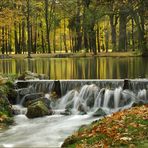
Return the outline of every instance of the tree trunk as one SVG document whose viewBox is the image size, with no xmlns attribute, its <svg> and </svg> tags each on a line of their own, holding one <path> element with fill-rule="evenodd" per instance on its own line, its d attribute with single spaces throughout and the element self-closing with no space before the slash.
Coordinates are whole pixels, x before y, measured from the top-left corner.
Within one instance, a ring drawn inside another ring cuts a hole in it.
<svg viewBox="0 0 148 148">
<path fill-rule="evenodd" d="M 116 51 L 117 50 L 116 47 L 117 49 L 116 44 L 116 29 L 117 21 L 117 17 L 113 16 L 115 15 L 113 14 L 111 15 L 110 16 L 110 21 L 111 31 L 111 35 L 112 47 L 112 51 Z"/>
<path fill-rule="evenodd" d="M 109 46 L 109 34 L 107 29 L 105 32 L 105 40 L 106 52 L 108 52 Z"/>
<path fill-rule="evenodd" d="M 42 51 L 39 52 L 45 53 L 44 40 L 44 35 L 42 25 L 42 21 L 40 24 L 41 36 L 41 43 Z"/>
<path fill-rule="evenodd" d="M 135 47 L 134 34 L 134 21 L 132 17 L 132 50 L 135 51 Z"/>
<path fill-rule="evenodd" d="M 21 23 L 19 23 L 19 31 L 18 35 L 19 33 L 19 38 L 18 39 L 19 43 L 18 46 L 19 44 L 19 49 L 18 53 L 21 54 L 22 52 L 22 40 L 21 36 L 22 38 L 21 33 Z"/>
<path fill-rule="evenodd" d="M 121 51 L 126 51 L 127 50 L 126 47 L 127 46 L 126 43 L 127 45 L 126 32 L 126 24 L 127 16 L 124 11 L 124 8 L 121 8 L 119 14 L 119 43 L 118 47 L 119 45 L 118 50 Z"/>
<path fill-rule="evenodd" d="M 18 54 L 19 52 L 19 44 L 18 39 L 17 26 L 15 21 L 14 23 L 14 32 L 15 46 L 15 54 Z"/>
<path fill-rule="evenodd" d="M 5 50 L 5 29 L 3 25 L 2 27 L 2 54 L 4 54 Z"/>
<path fill-rule="evenodd" d="M 83 14 L 84 12 L 83 17 L 83 33 L 84 43 L 84 47 L 88 53 L 89 48 L 88 41 L 87 29 L 86 24 L 86 8 L 84 5 L 84 10 Z"/>
<path fill-rule="evenodd" d="M 98 22 L 97 25 L 97 43 L 98 47 L 97 45 L 98 49 L 98 52 L 100 52 L 100 30 Z"/>
<path fill-rule="evenodd" d="M 26 50 L 26 42 L 25 29 L 25 21 L 23 19 L 22 24 L 22 48 L 23 54 Z"/>
<path fill-rule="evenodd" d="M 31 31 L 30 34 L 31 38 L 30 36 L 31 42 L 31 46 L 32 52 L 34 52 L 34 48 L 33 39 L 33 27 L 31 23 L 30 28 Z"/>
<path fill-rule="evenodd" d="M 37 24 L 35 30 L 34 35 L 34 39 L 33 52 L 36 53 L 37 47 Z"/>
<path fill-rule="evenodd" d="M 64 18 L 64 32 L 63 39 L 65 51 L 67 53 L 68 52 L 67 48 L 66 37 L 66 25 L 65 16 Z"/>
<path fill-rule="evenodd" d="M 56 51 L 56 27 L 54 23 L 54 25 L 53 38 L 53 48 L 55 54 Z"/>
<path fill-rule="evenodd" d="M 77 8 L 76 21 L 76 51 L 79 51 L 81 48 L 82 40 L 81 29 L 81 25 L 80 22 L 81 24 L 80 20 L 81 22 L 80 17 L 80 2 L 81 1 L 77 0 Z"/>
<path fill-rule="evenodd" d="M 11 30 L 12 29 L 8 28 L 8 50 L 11 55 L 12 49 L 12 43 Z"/>
<path fill-rule="evenodd" d="M 27 25 L 28 39 L 28 58 L 31 58 L 31 29 L 30 16 L 30 0 L 27 0 Z"/>
<path fill-rule="evenodd" d="M 50 34 L 49 23 L 48 18 L 49 20 L 49 15 L 48 8 L 49 4 L 48 0 L 45 0 L 45 15 L 46 29 L 46 37 L 48 49 L 48 53 L 51 53 L 50 40 Z"/>
<path fill-rule="evenodd" d="M 141 6 L 139 10 L 139 15 L 141 22 L 140 24 L 139 22 L 138 29 L 138 41 L 139 39 L 138 43 L 139 49 L 141 49 L 143 57 L 144 56 L 148 56 L 148 49 L 146 45 L 147 43 L 146 44 L 145 31 L 145 27 L 144 23 L 145 25 L 144 14 L 144 1 L 142 1 Z"/>
<path fill-rule="evenodd" d="M 8 53 L 8 30 L 6 26 L 5 29 L 6 36 L 5 34 L 6 37 L 5 38 L 5 51 L 7 55 Z"/>
</svg>

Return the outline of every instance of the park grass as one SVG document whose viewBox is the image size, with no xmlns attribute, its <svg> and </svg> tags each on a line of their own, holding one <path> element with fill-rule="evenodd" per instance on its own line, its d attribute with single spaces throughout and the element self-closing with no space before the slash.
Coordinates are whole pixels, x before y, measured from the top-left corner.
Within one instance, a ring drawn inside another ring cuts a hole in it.
<svg viewBox="0 0 148 148">
<path fill-rule="evenodd" d="M 119 112 L 115 113 L 112 115 L 101 119 L 101 120 L 93 122 L 93 123 L 87 126 L 82 127 L 76 132 L 71 136 L 66 139 L 62 146 L 62 147 L 71 148 L 98 148 L 119 147 L 127 147 L 134 148 L 138 147 L 140 148 L 144 148 L 148 147 L 148 105 L 144 105 L 146 106 L 135 107 Z"/>
</svg>

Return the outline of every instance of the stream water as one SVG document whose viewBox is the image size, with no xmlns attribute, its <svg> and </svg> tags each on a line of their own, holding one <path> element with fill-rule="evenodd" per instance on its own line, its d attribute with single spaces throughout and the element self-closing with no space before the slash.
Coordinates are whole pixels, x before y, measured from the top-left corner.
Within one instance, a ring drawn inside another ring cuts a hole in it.
<svg viewBox="0 0 148 148">
<path fill-rule="evenodd" d="M 46 74 L 49 78 L 54 80 L 59 79 L 59 80 L 64 79 L 123 79 L 127 78 L 131 79 L 140 78 L 148 78 L 148 58 L 134 57 L 125 57 L 121 58 L 117 57 L 91 57 L 89 58 L 43 58 L 21 59 L 0 59 L 0 73 L 5 74 L 19 74 L 25 71 L 30 71 L 34 73 L 42 74 Z"/>
<path fill-rule="evenodd" d="M 112 80 L 108 81 L 87 81 L 81 82 L 81 86 L 79 81 L 65 81 L 61 81 L 61 88 L 63 92 L 63 96 L 51 105 L 54 112 L 54 114 L 50 116 L 46 116 L 41 118 L 29 119 L 25 116 L 26 108 L 23 108 L 20 103 L 14 106 L 21 110 L 21 114 L 14 116 L 15 124 L 8 129 L 0 133 L 0 147 L 49 147 L 53 148 L 60 147 L 65 139 L 70 135 L 82 125 L 90 123 L 95 120 L 102 118 L 102 116 L 94 116 L 95 113 L 97 113 L 98 109 L 101 109 L 108 115 L 119 110 L 131 107 L 133 103 L 138 101 L 147 102 L 148 94 L 148 84 L 147 80 L 138 80 L 132 81 L 133 90 L 122 90 L 123 80 L 115 81 Z M 48 82 L 42 81 L 34 81 L 34 84 L 30 83 L 27 89 L 32 89 L 31 86 L 34 88 L 34 94 L 36 90 L 38 92 L 43 92 L 43 90 L 48 88 L 43 87 L 39 88 L 38 85 L 41 86 L 40 84 L 43 82 L 44 85 L 50 89 L 48 94 L 45 93 L 45 97 L 50 100 L 50 92 L 52 81 L 46 81 Z M 69 106 L 71 115 L 66 116 L 60 114 L 66 110 Z M 21 92 L 27 88 L 23 88 L 18 91 Z M 19 102 L 23 102 L 21 97 Z M 108 87 L 111 82 L 110 88 Z M 67 91 L 64 90 L 68 87 Z M 48 85 L 45 83 L 49 83 Z M 79 88 L 77 87 L 79 84 Z"/>
</svg>

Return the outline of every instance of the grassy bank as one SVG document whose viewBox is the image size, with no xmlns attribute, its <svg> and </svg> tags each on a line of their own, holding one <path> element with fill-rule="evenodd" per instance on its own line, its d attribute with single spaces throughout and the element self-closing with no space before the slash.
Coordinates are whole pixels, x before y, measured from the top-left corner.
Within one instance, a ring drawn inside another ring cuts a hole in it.
<svg viewBox="0 0 148 148">
<path fill-rule="evenodd" d="M 134 107 L 130 109 L 119 112 L 116 113 L 110 116 L 104 118 L 98 121 L 96 121 L 91 124 L 90 125 L 81 127 L 80 129 L 71 136 L 67 138 L 62 146 L 62 147 L 77 148 L 97 148 L 102 147 L 100 148 L 115 147 L 128 147 L 132 148 L 139 147 L 145 148 L 148 147 L 148 105 L 143 106 L 139 107 Z"/>
<path fill-rule="evenodd" d="M 74 58 L 81 57 L 95 57 L 93 56 L 98 57 L 136 57 L 141 55 L 135 52 L 111 52 L 105 53 L 107 52 L 100 52 L 102 53 L 97 53 L 99 54 L 95 55 L 92 53 L 58 53 L 46 54 L 48 53 L 44 54 L 31 54 L 31 57 L 34 58 L 71 58 L 76 57 Z M 27 58 L 28 55 L 26 54 L 10 54 L 9 56 L 15 59 L 23 58 Z"/>
</svg>

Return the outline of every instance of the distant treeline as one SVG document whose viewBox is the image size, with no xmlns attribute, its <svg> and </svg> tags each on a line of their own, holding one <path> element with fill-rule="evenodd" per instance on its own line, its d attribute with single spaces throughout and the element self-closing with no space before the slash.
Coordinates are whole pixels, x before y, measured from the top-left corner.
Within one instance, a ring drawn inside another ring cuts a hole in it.
<svg viewBox="0 0 148 148">
<path fill-rule="evenodd" d="M 50 53 L 59 51 L 72 52 L 78 52 L 82 50 L 86 52 L 93 52 L 95 55 L 99 52 L 118 51 L 122 52 L 131 51 L 137 51 L 144 55 L 148 55 L 148 49 L 147 45 L 148 37 L 148 1 L 146 0 L 0 0 L 0 52 L 3 54 L 15 53 L 16 54 L 28 53 L 29 57 L 31 53 Z"/>
</svg>

